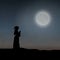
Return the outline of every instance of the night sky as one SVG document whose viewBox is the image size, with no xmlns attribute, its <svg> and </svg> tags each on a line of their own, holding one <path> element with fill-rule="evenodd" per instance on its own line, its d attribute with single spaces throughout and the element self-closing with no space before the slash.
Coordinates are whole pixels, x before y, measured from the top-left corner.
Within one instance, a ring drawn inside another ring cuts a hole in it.
<svg viewBox="0 0 60 60">
<path fill-rule="evenodd" d="M 12 1 L 14 0 L 7 1 L 7 0 L 5 1 L 0 1 L 0 48 L 12 48 L 13 46 L 14 34 L 13 36 L 14 30 L 14 26 L 17 25 L 20 27 L 21 33 L 20 41 L 21 47 L 25 48 L 40 49 L 60 49 L 60 1 L 58 0 L 23 0 L 17 1 L 19 0 Z M 50 14 L 51 18 L 51 22 L 49 26 L 44 28 L 39 27 L 35 22 L 35 16 L 38 11 L 41 11 L 42 10 L 46 11 Z"/>
</svg>

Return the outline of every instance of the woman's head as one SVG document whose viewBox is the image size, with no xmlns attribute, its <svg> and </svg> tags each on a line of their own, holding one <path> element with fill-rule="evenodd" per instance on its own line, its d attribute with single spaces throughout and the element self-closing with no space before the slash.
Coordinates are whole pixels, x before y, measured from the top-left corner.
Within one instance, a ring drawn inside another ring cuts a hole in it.
<svg viewBox="0 0 60 60">
<path fill-rule="evenodd" d="M 15 26 L 14 29 L 17 30 L 19 29 L 19 26 Z"/>
</svg>

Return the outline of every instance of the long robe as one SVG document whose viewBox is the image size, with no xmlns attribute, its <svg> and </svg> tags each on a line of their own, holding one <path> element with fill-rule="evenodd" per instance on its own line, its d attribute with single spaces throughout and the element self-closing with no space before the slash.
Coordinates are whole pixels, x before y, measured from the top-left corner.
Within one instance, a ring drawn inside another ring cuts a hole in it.
<svg viewBox="0 0 60 60">
<path fill-rule="evenodd" d="M 15 35 L 13 44 L 13 48 L 16 48 L 14 49 L 20 48 L 19 42 L 20 32 L 17 31 L 13 34 Z"/>
</svg>

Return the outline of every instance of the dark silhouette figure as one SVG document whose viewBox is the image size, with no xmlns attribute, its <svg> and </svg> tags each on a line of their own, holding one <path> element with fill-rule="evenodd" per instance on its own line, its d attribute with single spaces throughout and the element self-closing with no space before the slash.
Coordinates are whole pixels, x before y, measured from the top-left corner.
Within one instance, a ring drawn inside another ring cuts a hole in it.
<svg viewBox="0 0 60 60">
<path fill-rule="evenodd" d="M 15 36 L 14 37 L 13 48 L 16 49 L 20 48 L 19 42 L 19 38 L 21 34 L 21 31 L 18 31 L 19 27 L 17 26 L 15 26 L 14 29 L 14 34 Z"/>
</svg>

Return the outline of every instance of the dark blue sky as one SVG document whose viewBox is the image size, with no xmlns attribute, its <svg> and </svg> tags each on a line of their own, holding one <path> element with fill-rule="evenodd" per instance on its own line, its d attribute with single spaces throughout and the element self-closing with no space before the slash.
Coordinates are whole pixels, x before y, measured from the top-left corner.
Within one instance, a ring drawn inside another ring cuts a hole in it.
<svg viewBox="0 0 60 60">
<path fill-rule="evenodd" d="M 18 1 L 19 0 L 15 1 L 6 1 L 0 2 L 0 47 L 3 48 L 11 48 L 13 43 L 13 36 L 14 38 L 13 34 L 13 30 L 14 32 L 13 28 L 15 25 L 19 25 L 21 32 L 21 37 L 20 39 L 21 47 L 28 48 L 43 49 L 60 49 L 59 46 L 60 48 L 60 1 L 56 0 L 22 0 Z M 38 12 L 42 10 L 47 11 L 51 16 L 51 22 L 49 26 L 45 28 L 42 28 L 38 27 L 36 23 L 35 24 L 35 19 L 34 19 L 37 12 Z"/>
</svg>

